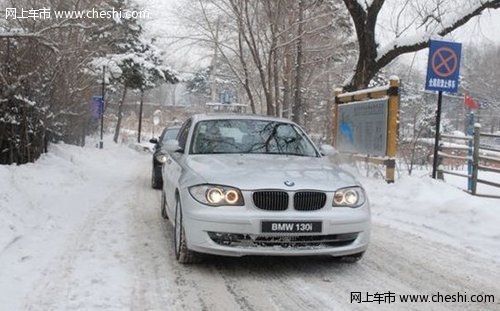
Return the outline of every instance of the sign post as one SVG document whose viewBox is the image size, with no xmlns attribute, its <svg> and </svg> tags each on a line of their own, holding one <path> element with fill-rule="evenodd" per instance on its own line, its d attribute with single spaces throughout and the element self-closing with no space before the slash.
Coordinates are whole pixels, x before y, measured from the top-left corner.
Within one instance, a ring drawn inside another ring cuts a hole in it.
<svg viewBox="0 0 500 311">
<path fill-rule="evenodd" d="M 437 174 L 437 170 L 440 163 L 439 162 L 439 153 L 438 155 L 439 150 L 440 128 L 441 119 L 442 97 L 442 91 L 438 91 L 438 100 L 436 114 L 436 120 L 435 137 L 433 155 L 433 163 L 432 178 L 435 179 L 438 177 Z"/>
<path fill-rule="evenodd" d="M 441 115 L 442 97 L 442 91 L 453 93 L 456 93 L 458 89 L 460 66 L 461 56 L 461 43 L 434 40 L 430 40 L 426 82 L 425 89 L 432 91 L 438 91 L 438 105 L 436 113 L 436 127 L 434 148 L 433 165 L 432 178 L 437 178 L 438 154 Z"/>
<path fill-rule="evenodd" d="M 104 110 L 105 90 L 105 66 L 103 66 L 102 88 L 102 107 L 101 111 L 100 130 L 100 137 L 99 148 L 102 149 L 103 149 L 103 135 L 104 129 L 103 131 L 104 121 Z"/>
</svg>

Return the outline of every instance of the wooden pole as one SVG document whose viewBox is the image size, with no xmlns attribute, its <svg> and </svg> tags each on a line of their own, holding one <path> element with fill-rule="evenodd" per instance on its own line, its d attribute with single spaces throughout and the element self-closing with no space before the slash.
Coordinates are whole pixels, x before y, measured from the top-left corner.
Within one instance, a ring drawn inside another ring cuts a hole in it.
<svg viewBox="0 0 500 311">
<path fill-rule="evenodd" d="M 335 97 L 333 110 L 332 125 L 332 142 L 334 147 L 337 147 L 337 136 L 338 118 L 338 103 L 339 105 L 338 95 L 342 93 L 342 89 L 338 88 L 337 87 L 334 91 Z"/>
<path fill-rule="evenodd" d="M 387 147 L 387 154 L 388 159 L 386 165 L 386 180 L 389 184 L 395 181 L 395 163 L 397 152 L 398 130 L 398 121 L 399 99 L 399 79 L 395 77 L 390 79 L 390 87 L 388 92 L 389 96 L 388 119 Z"/>
</svg>

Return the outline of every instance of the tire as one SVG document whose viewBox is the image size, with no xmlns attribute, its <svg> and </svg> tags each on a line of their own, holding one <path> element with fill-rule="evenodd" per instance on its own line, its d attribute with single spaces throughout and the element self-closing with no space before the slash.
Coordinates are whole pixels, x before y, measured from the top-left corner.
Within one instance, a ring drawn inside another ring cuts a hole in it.
<svg viewBox="0 0 500 311">
<path fill-rule="evenodd" d="M 151 181 L 151 185 L 153 189 L 158 189 L 158 187 L 156 179 L 153 174 Z"/>
<path fill-rule="evenodd" d="M 347 263 L 355 263 L 361 260 L 364 254 L 364 252 L 359 252 L 361 253 L 357 253 L 349 255 L 337 257 L 335 257 L 336 260 L 340 262 Z"/>
<path fill-rule="evenodd" d="M 161 189 L 163 185 L 163 183 L 162 179 L 158 178 L 155 174 L 154 171 L 154 167 L 153 169 L 151 183 L 153 189 Z"/>
<path fill-rule="evenodd" d="M 166 200 L 164 191 L 162 189 L 161 200 L 161 215 L 163 219 L 169 219 L 168 216 L 166 209 Z"/>
<path fill-rule="evenodd" d="M 188 249 L 187 244 L 185 237 L 185 231 L 183 225 L 182 209 L 180 200 L 177 197 L 176 203 L 175 214 L 174 239 L 175 255 L 178 262 L 184 264 L 188 264 L 200 262 L 200 258 L 199 254 Z"/>
</svg>

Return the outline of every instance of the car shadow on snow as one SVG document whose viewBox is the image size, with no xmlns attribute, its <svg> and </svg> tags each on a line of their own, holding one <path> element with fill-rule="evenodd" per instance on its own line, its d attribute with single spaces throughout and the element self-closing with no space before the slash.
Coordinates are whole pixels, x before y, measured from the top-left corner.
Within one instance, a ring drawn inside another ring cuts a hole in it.
<svg viewBox="0 0 500 311">
<path fill-rule="evenodd" d="M 202 262 L 194 265 L 199 269 L 210 269 L 214 268 L 223 273 L 244 275 L 249 273 L 255 276 L 262 275 L 276 274 L 281 275 L 297 275 L 297 273 L 307 275 L 317 274 L 322 275 L 327 269 L 329 273 L 343 274 L 351 272 L 363 264 L 363 259 L 357 263 L 345 263 L 334 257 L 328 256 L 257 256 L 229 257 L 210 255 L 202 255 Z"/>
</svg>

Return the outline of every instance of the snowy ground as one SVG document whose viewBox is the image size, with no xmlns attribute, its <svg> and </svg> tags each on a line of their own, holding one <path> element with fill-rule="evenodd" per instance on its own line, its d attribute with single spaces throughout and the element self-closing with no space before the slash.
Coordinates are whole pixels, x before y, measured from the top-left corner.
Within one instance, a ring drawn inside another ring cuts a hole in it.
<svg viewBox="0 0 500 311">
<path fill-rule="evenodd" d="M 328 258 L 227 258 L 211 257 L 204 263 L 193 266 L 183 266 L 176 263 L 172 245 L 172 228 L 162 220 L 159 214 L 160 193 L 150 188 L 150 155 L 128 148 L 107 143 L 104 150 L 57 145 L 37 163 L 23 166 L 0 166 L 0 310 L 304 310 L 361 309 L 394 310 L 500 310 L 500 212 L 500 200 L 472 197 L 451 185 L 434 181 L 424 177 L 404 177 L 391 186 L 374 179 L 362 179 L 372 202 L 373 224 L 372 242 L 364 260 L 353 265 L 335 263 Z M 373 293 L 391 291 L 400 294 L 462 293 L 495 295 L 495 304 L 434 303 L 350 304 L 350 291 Z"/>
</svg>

